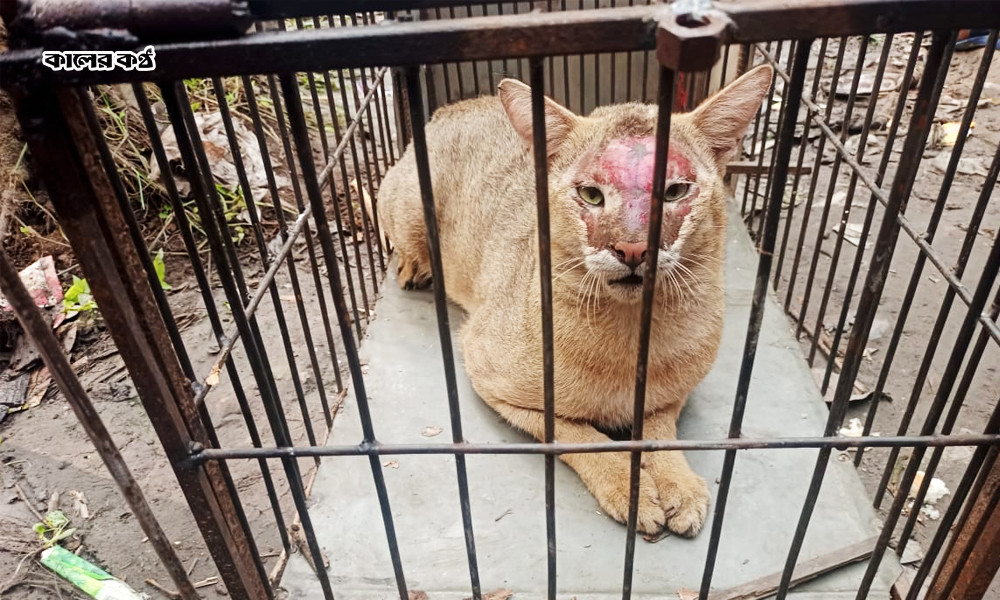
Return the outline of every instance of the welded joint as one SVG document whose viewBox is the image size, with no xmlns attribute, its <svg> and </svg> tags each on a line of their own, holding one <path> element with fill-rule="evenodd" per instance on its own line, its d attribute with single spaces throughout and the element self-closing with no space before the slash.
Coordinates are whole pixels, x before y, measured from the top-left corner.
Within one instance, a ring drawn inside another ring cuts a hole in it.
<svg viewBox="0 0 1000 600">
<path fill-rule="evenodd" d="M 656 54 L 661 65 L 676 71 L 704 71 L 710 69 L 720 58 L 724 35 L 731 22 L 728 16 L 722 11 L 704 6 L 692 7 L 688 3 L 678 2 L 663 11 L 657 25 L 656 39 L 657 43 Z"/>
<path fill-rule="evenodd" d="M 241 36 L 246 32 L 253 21 L 247 0 L 110 0 L 92 1 L 70 0 L 0 0 L 0 14 L 6 25 L 14 47 L 49 46 L 53 37 L 62 42 L 90 47 L 109 46 L 141 42 L 166 42 Z"/>
</svg>

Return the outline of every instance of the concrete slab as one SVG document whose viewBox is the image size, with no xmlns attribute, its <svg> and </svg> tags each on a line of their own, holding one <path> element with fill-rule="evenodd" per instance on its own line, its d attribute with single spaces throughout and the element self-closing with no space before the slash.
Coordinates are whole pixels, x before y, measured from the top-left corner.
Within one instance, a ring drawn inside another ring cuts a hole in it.
<svg viewBox="0 0 1000 600">
<path fill-rule="evenodd" d="M 445 384 L 431 293 L 402 292 L 388 281 L 376 308 L 377 316 L 360 351 L 369 371 L 366 380 L 377 437 L 383 443 L 449 442 L 450 436 Z M 543 457 L 539 456 L 471 456 L 467 459 L 474 526 L 483 591 L 504 587 L 525 598 L 543 598 L 546 583 Z M 782 569 L 816 458 L 816 450 L 754 450 L 738 454 L 714 581 L 716 590 L 738 585 Z M 382 460 L 409 590 L 424 590 L 432 600 L 452 600 L 471 596 L 453 457 L 446 456 L 398 456 Z M 370 600 L 395 597 L 395 586 L 376 495 L 367 458 L 325 458 L 312 492 L 311 511 L 319 540 L 330 560 L 330 574 L 337 599 Z M 778 304 L 768 300 L 743 429 L 748 437 L 821 435 L 828 413 Z M 574 472 L 557 460 L 556 482 L 559 597 L 586 599 L 621 597 L 626 528 L 603 515 Z M 727 255 L 727 313 L 722 349 L 713 370 L 692 396 L 679 424 L 681 439 L 709 439 L 726 437 L 744 342 L 757 256 L 738 219 L 732 216 Z M 877 533 L 875 512 L 851 464 L 833 457 L 802 553 L 803 560 L 847 546 Z M 635 561 L 634 598 L 669 598 L 680 588 L 699 588 L 711 522 L 694 541 L 670 536 L 654 544 L 638 540 Z M 529 440 L 509 427 L 476 397 L 461 368 L 458 379 L 464 430 L 469 441 L 518 442 Z M 853 598 L 864 567 L 864 563 L 840 570 L 794 590 L 800 600 Z M 293 555 L 281 583 L 294 599 L 322 598 L 314 573 L 300 555 Z M 349 396 L 334 426 L 330 444 L 354 444 L 362 438 L 355 402 Z M 706 478 L 715 496 L 723 455 L 719 450 L 687 453 L 692 467 Z M 892 554 L 885 562 L 870 596 L 886 598 L 899 569 Z M 434 439 L 420 435 L 429 426 L 445 430 Z M 463 313 L 453 306 L 452 321 L 457 328 Z"/>
</svg>

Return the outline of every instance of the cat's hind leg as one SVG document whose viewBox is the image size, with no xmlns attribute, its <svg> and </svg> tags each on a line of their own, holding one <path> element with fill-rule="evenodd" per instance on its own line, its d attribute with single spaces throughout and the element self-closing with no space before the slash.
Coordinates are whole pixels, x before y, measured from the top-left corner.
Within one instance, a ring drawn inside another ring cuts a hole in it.
<svg viewBox="0 0 1000 600">
<path fill-rule="evenodd" d="M 429 286 L 432 280 L 429 257 L 425 244 L 422 254 L 419 249 L 410 248 L 405 250 L 401 245 L 397 244 L 396 248 L 397 262 L 397 281 L 400 287 L 405 290 L 421 289 Z"/>
<path fill-rule="evenodd" d="M 412 156 L 409 152 L 401 161 L 388 172 L 379 191 L 379 208 L 384 232 L 393 245 L 397 264 L 397 283 L 403 290 L 426 288 L 431 282 L 431 272 L 428 242 L 420 197 L 420 190 Z"/>
<path fill-rule="evenodd" d="M 419 206 L 408 203 L 400 206 L 400 214 L 395 215 L 395 235 L 394 241 L 397 264 L 397 282 L 402 289 L 409 290 L 425 288 L 431 283 L 431 268 L 427 235 L 424 225 L 423 214 Z"/>
</svg>

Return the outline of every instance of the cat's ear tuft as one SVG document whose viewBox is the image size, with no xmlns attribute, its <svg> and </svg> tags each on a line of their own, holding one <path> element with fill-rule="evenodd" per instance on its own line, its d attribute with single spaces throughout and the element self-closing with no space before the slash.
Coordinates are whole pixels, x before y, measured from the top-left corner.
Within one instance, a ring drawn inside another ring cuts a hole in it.
<svg viewBox="0 0 1000 600">
<path fill-rule="evenodd" d="M 533 138 L 531 88 L 522 82 L 514 79 L 503 79 L 498 86 L 499 97 L 510 122 L 527 146 L 531 147 Z M 580 118 L 575 114 L 549 98 L 545 96 L 546 150 L 550 157 L 557 152 Z"/>
<path fill-rule="evenodd" d="M 768 65 L 761 65 L 745 74 L 707 100 L 691 113 L 692 120 L 700 135 L 709 145 L 715 157 L 717 165 L 722 169 L 734 157 L 750 122 L 757 113 L 770 87 L 773 77 L 773 69 Z"/>
</svg>

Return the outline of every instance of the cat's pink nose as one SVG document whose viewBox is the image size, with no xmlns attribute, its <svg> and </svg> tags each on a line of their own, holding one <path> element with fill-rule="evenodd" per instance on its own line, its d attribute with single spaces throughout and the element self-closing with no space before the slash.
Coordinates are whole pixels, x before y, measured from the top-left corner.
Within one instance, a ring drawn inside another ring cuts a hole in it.
<svg viewBox="0 0 1000 600">
<path fill-rule="evenodd" d="M 620 242 L 613 245 L 613 251 L 620 261 L 633 269 L 639 266 L 644 260 L 646 256 L 647 244 L 644 242 L 631 243 L 625 242 Z"/>
</svg>

